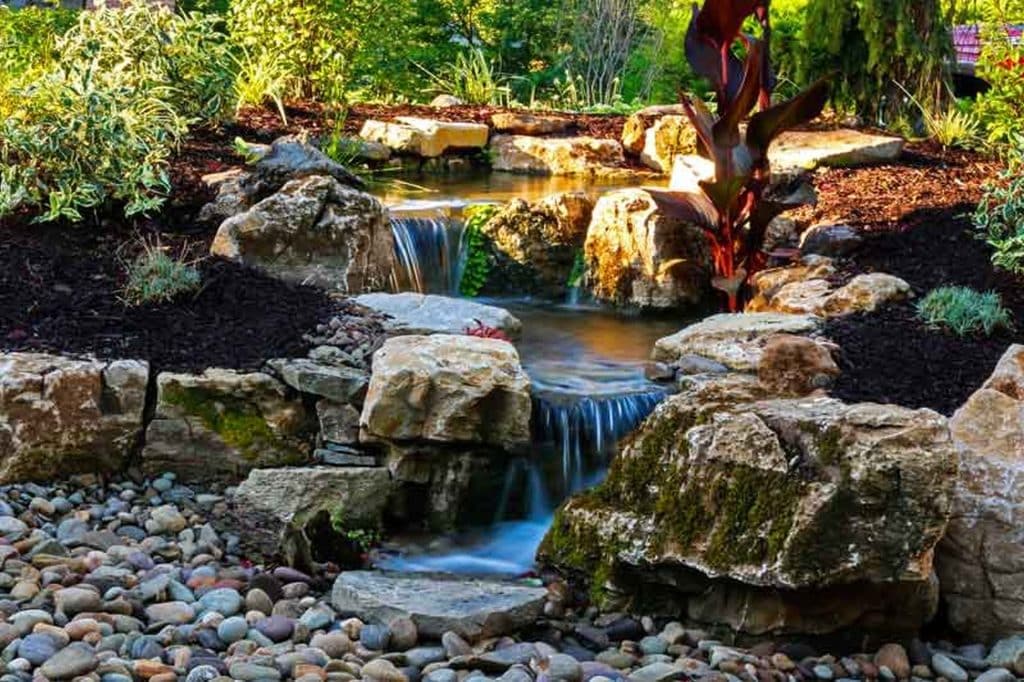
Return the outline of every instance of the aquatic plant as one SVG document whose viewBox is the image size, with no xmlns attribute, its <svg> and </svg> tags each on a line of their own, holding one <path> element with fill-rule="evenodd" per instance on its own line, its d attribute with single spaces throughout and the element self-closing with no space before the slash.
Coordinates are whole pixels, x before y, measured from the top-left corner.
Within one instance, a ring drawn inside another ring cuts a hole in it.
<svg viewBox="0 0 1024 682">
<path fill-rule="evenodd" d="M 769 55 L 771 31 L 768 0 L 705 0 L 702 8 L 695 10 L 686 39 L 686 56 L 695 72 L 710 82 L 716 94 L 717 111 L 714 115 L 700 99 L 683 97 L 684 108 L 696 130 L 701 151 L 714 163 L 714 178 L 697 181 L 699 191 L 672 191 L 656 193 L 661 207 L 666 213 L 702 228 L 712 252 L 715 275 L 712 285 L 727 294 L 730 311 L 739 310 L 741 290 L 748 279 L 764 266 L 768 256 L 762 251 L 768 223 L 783 211 L 794 207 L 790 202 L 767 196 L 770 181 L 769 146 L 780 133 L 814 119 L 822 111 L 829 93 L 827 82 L 823 78 L 789 101 L 771 104 L 774 81 Z M 753 15 L 762 28 L 760 39 L 740 33 L 743 22 Z M 737 57 L 736 48 L 743 47 L 744 58 Z M 761 110 L 750 115 L 757 105 Z"/>
</svg>

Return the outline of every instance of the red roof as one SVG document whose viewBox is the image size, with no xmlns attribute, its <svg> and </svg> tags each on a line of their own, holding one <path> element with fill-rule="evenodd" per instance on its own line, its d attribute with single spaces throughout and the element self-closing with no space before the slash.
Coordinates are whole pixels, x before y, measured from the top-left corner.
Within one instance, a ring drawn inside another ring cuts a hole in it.
<svg viewBox="0 0 1024 682">
<path fill-rule="evenodd" d="M 980 33 L 980 27 L 976 25 L 955 26 L 952 32 L 953 41 L 956 52 L 957 63 L 963 65 L 971 65 L 976 64 L 980 56 L 983 42 Z M 1005 27 L 1012 41 L 1019 42 L 1024 34 L 1024 26 L 1018 25 Z"/>
</svg>

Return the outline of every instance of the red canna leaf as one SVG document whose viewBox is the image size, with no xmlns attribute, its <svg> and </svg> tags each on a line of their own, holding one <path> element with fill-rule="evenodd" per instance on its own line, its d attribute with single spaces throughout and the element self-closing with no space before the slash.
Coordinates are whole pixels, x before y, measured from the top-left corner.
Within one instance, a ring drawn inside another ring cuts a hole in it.
<svg viewBox="0 0 1024 682">
<path fill-rule="evenodd" d="M 751 38 L 746 39 L 748 51 L 742 82 L 734 99 L 728 103 L 719 120 L 714 124 L 713 131 L 715 145 L 734 147 L 740 143 L 739 125 L 749 115 L 756 105 L 761 91 L 764 61 L 766 56 L 763 42 Z"/>
<path fill-rule="evenodd" d="M 819 80 L 807 89 L 792 99 L 775 105 L 751 117 L 746 134 L 746 142 L 754 159 L 758 161 L 765 159 L 771 142 L 782 132 L 812 120 L 820 114 L 828 99 L 829 92 L 828 77 Z"/>
<path fill-rule="evenodd" d="M 738 38 L 743 22 L 759 8 L 765 5 L 765 0 L 706 0 L 696 19 L 696 27 L 700 36 L 718 45 L 730 45 Z"/>
<path fill-rule="evenodd" d="M 651 189 L 647 191 L 655 201 L 661 213 L 668 217 L 698 226 L 704 229 L 713 231 L 717 228 L 720 221 L 720 216 L 715 206 L 708 197 L 692 192 L 677 192 Z"/>
</svg>

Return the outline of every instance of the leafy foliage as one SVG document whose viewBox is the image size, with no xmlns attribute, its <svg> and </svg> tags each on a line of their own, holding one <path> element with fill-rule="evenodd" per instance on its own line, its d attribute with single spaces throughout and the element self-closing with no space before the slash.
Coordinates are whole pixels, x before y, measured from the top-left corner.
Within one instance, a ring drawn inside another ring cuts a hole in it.
<svg viewBox="0 0 1024 682">
<path fill-rule="evenodd" d="M 917 304 L 918 315 L 930 326 L 947 328 L 960 337 L 980 333 L 988 336 L 1000 328 L 1009 329 L 1013 327 L 1011 314 L 1003 305 L 998 294 L 994 292 L 979 292 L 968 287 L 952 286 L 935 288 Z"/>
<path fill-rule="evenodd" d="M 983 33 L 985 43 L 977 67 L 977 74 L 989 83 L 991 88 L 977 98 L 974 111 L 986 128 L 988 142 L 1002 145 L 1013 143 L 1015 138 L 1024 136 L 1024 44 L 1010 40 L 1003 24 L 989 26 Z"/>
<path fill-rule="evenodd" d="M 179 257 L 173 257 L 157 245 L 146 244 L 142 253 L 126 267 L 127 279 L 123 291 L 123 297 L 128 304 L 134 306 L 168 302 L 186 293 L 196 291 L 201 284 L 201 274 L 195 266 Z"/>
<path fill-rule="evenodd" d="M 230 82 L 225 43 L 211 19 L 198 15 L 179 15 L 138 2 L 128 2 L 119 10 L 102 9 L 80 14 L 76 25 L 55 41 L 53 50 L 62 57 L 0 94 L 0 101 L 12 99 L 18 103 L 0 124 L 0 215 L 24 208 L 42 209 L 36 220 L 82 220 L 82 209 L 98 207 L 110 199 L 124 204 L 126 216 L 157 209 L 170 186 L 165 170 L 168 157 L 192 123 L 202 117 L 218 117 L 225 106 L 224 94 Z"/>
<path fill-rule="evenodd" d="M 7 6 L 0 5 L 0 64 L 4 65 L 0 73 L 0 91 L 12 86 L 20 79 L 32 76 L 30 72 L 48 67 L 56 58 L 56 42 L 76 21 L 77 13 L 65 9 L 29 7 L 16 11 Z M 0 100 L 0 116 L 5 115 L 5 103 Z M 6 105 L 14 105 L 9 100 Z"/>
<path fill-rule="evenodd" d="M 788 199 L 771 199 L 764 197 L 770 181 L 769 146 L 780 133 L 819 115 L 829 94 L 824 80 L 788 101 L 771 105 L 772 77 L 769 54 L 771 32 L 767 0 L 707 0 L 693 17 L 686 41 L 687 56 L 695 71 L 710 82 L 719 105 L 714 116 L 700 99 L 683 99 L 685 107 L 703 149 L 714 164 L 714 179 L 697 181 L 693 192 L 656 192 L 655 197 L 669 214 L 702 228 L 712 250 L 715 275 L 713 285 L 727 294 L 731 311 L 739 308 L 740 293 L 747 279 L 763 267 L 766 259 L 762 249 L 768 222 L 793 205 Z M 754 15 L 762 28 L 762 39 L 739 34 L 745 19 Z M 745 58 L 742 62 L 732 50 L 738 41 L 745 47 Z M 760 102 L 760 112 L 749 115 Z M 740 125 L 750 116 L 745 131 Z"/>
<path fill-rule="evenodd" d="M 497 205 L 487 204 L 482 204 L 467 208 L 467 213 L 465 230 L 466 250 L 465 264 L 459 285 L 460 293 L 464 296 L 472 297 L 478 295 L 486 283 L 490 270 L 490 262 L 487 249 L 487 239 L 483 233 L 482 228 L 500 209 Z"/>
<path fill-rule="evenodd" d="M 472 48 L 467 52 L 460 52 L 453 63 L 437 74 L 431 73 L 426 68 L 421 67 L 434 84 L 434 91 L 439 94 L 446 94 L 454 96 L 469 104 L 484 105 L 508 105 L 511 98 L 511 90 L 505 82 L 505 78 L 499 74 L 496 65 L 478 48 Z"/>
<path fill-rule="evenodd" d="M 1020 173 L 1024 165 L 1024 139 L 1020 139 L 1015 153 L 1008 168 L 995 180 L 989 184 L 973 218 L 979 237 L 985 240 L 993 249 L 992 262 L 999 267 L 1020 274 L 1024 273 L 1024 173 Z"/>
<path fill-rule="evenodd" d="M 947 19 L 938 0 L 810 0 L 805 17 L 804 39 L 806 43 L 801 71 L 803 79 L 807 80 L 838 72 L 832 100 L 839 107 L 850 105 L 866 120 L 885 124 L 894 122 L 915 109 L 915 104 L 904 97 L 901 86 L 931 110 L 940 110 L 949 88 L 948 64 L 952 53 L 952 44 L 946 26 Z"/>
</svg>

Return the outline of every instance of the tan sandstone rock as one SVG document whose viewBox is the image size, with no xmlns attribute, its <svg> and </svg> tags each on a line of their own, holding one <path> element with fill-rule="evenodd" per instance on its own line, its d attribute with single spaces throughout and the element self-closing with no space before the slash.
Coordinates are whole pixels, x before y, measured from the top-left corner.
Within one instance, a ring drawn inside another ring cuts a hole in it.
<svg viewBox="0 0 1024 682">
<path fill-rule="evenodd" d="M 857 275 L 844 285 L 837 287 L 830 278 L 836 271 L 829 259 L 811 256 L 805 259 L 805 263 L 797 266 L 767 270 L 756 275 L 752 281 L 754 296 L 745 309 L 751 312 L 773 311 L 794 314 L 810 314 L 826 317 L 837 317 L 859 312 L 871 312 L 885 305 L 912 297 L 913 293 L 909 284 L 900 278 L 883 273 L 870 273 Z"/>
<path fill-rule="evenodd" d="M 659 207 L 656 194 L 642 189 L 626 189 L 610 192 L 602 196 L 595 205 L 585 244 L 585 256 L 588 284 L 596 299 L 649 308 L 674 308 L 698 302 L 707 289 L 709 256 L 706 240 L 699 229 L 663 213 Z"/>
<path fill-rule="evenodd" d="M 20 481 L 53 479 L 76 473 L 114 473 L 124 467 L 141 434 L 149 370 L 148 363 L 131 360 L 99 361 L 36 353 L 0 353 L 0 484 Z"/>
<path fill-rule="evenodd" d="M 591 575 L 609 604 L 630 610 L 652 606 L 644 595 L 656 595 L 662 610 L 668 605 L 706 623 L 725 623 L 750 634 L 798 632 L 819 634 L 853 626 L 889 632 L 913 632 L 935 612 L 939 600 L 932 570 L 932 555 L 949 518 L 956 477 L 956 454 L 945 419 L 932 411 L 871 404 L 848 405 L 830 398 L 768 399 L 731 379 L 706 381 L 666 400 L 621 449 L 604 484 L 567 502 L 559 511 L 539 553 L 549 564 Z"/>
<path fill-rule="evenodd" d="M 687 327 L 675 334 L 658 340 L 652 351 L 651 360 L 672 365 L 677 364 L 681 358 L 690 355 L 699 356 L 718 363 L 729 369 L 745 372 L 754 372 L 758 370 L 765 347 L 777 334 L 806 335 L 819 329 L 821 322 L 814 316 L 771 313 L 747 313 L 743 314 L 720 314 L 709 317 L 696 324 Z"/>
<path fill-rule="evenodd" d="M 461 122 L 449 122 L 413 117 L 397 117 L 394 122 L 385 122 L 374 120 L 366 120 L 360 132 L 360 137 L 368 141 L 384 144 L 395 153 L 418 156 L 424 158 L 437 158 L 450 151 L 484 148 L 487 144 L 490 129 L 484 124 Z"/>
<path fill-rule="evenodd" d="M 695 154 L 697 146 L 696 131 L 686 116 L 670 115 L 661 117 L 649 128 L 645 131 L 643 147 L 640 156 L 641 161 L 651 168 L 662 173 L 670 173 L 673 169 L 674 159 L 679 155 Z"/>
<path fill-rule="evenodd" d="M 157 402 L 155 414 L 146 431 L 146 444 L 142 453 L 144 469 L 152 474 L 170 470 L 189 482 L 216 479 L 234 481 L 240 480 L 253 468 L 301 464 L 311 459 L 315 419 L 306 409 L 300 397 L 275 378 L 263 373 L 245 373 L 232 370 L 209 369 L 201 374 L 160 373 L 157 378 Z"/>
<path fill-rule="evenodd" d="M 1024 632 L 1024 485 L 1024 366 L 1024 346 L 1014 345 L 1009 348 L 988 380 L 950 420 L 950 428 L 961 458 L 959 480 L 954 499 L 953 515 L 945 538 L 939 548 L 936 565 L 952 626 L 962 634 L 979 642 Z"/>
<path fill-rule="evenodd" d="M 518 448 L 529 441 L 531 404 L 529 379 L 522 368 L 515 347 L 504 341 L 465 336 L 439 334 L 430 336 L 401 336 L 390 339 L 374 354 L 371 380 L 360 421 L 363 442 L 420 440 L 445 443 L 488 444 L 509 449 Z"/>
<path fill-rule="evenodd" d="M 625 161 L 621 145 L 615 140 L 579 137 L 546 138 L 522 135 L 509 135 L 501 134 L 493 136 L 490 145 L 493 155 L 492 166 L 494 170 L 537 175 L 604 175 L 601 168 L 620 165 Z"/>
<path fill-rule="evenodd" d="M 571 119 L 556 116 L 538 115 L 516 112 L 507 112 L 492 114 L 491 121 L 496 132 L 518 135 L 546 135 L 564 132 L 572 127 Z"/>
<path fill-rule="evenodd" d="M 768 338 L 763 350 L 758 368 L 758 377 L 762 386 L 773 396 L 803 396 L 830 386 L 840 371 L 833 358 L 830 347 L 822 342 L 802 336 L 780 334 Z"/>
<path fill-rule="evenodd" d="M 368 194 L 342 185 L 333 178 L 324 176 L 311 176 L 288 182 L 276 193 L 257 203 L 249 209 L 224 221 L 218 230 L 211 247 L 212 254 L 253 266 L 284 279 L 352 293 L 380 288 L 385 285 L 394 266 L 393 238 L 386 211 L 380 201 Z"/>
</svg>

